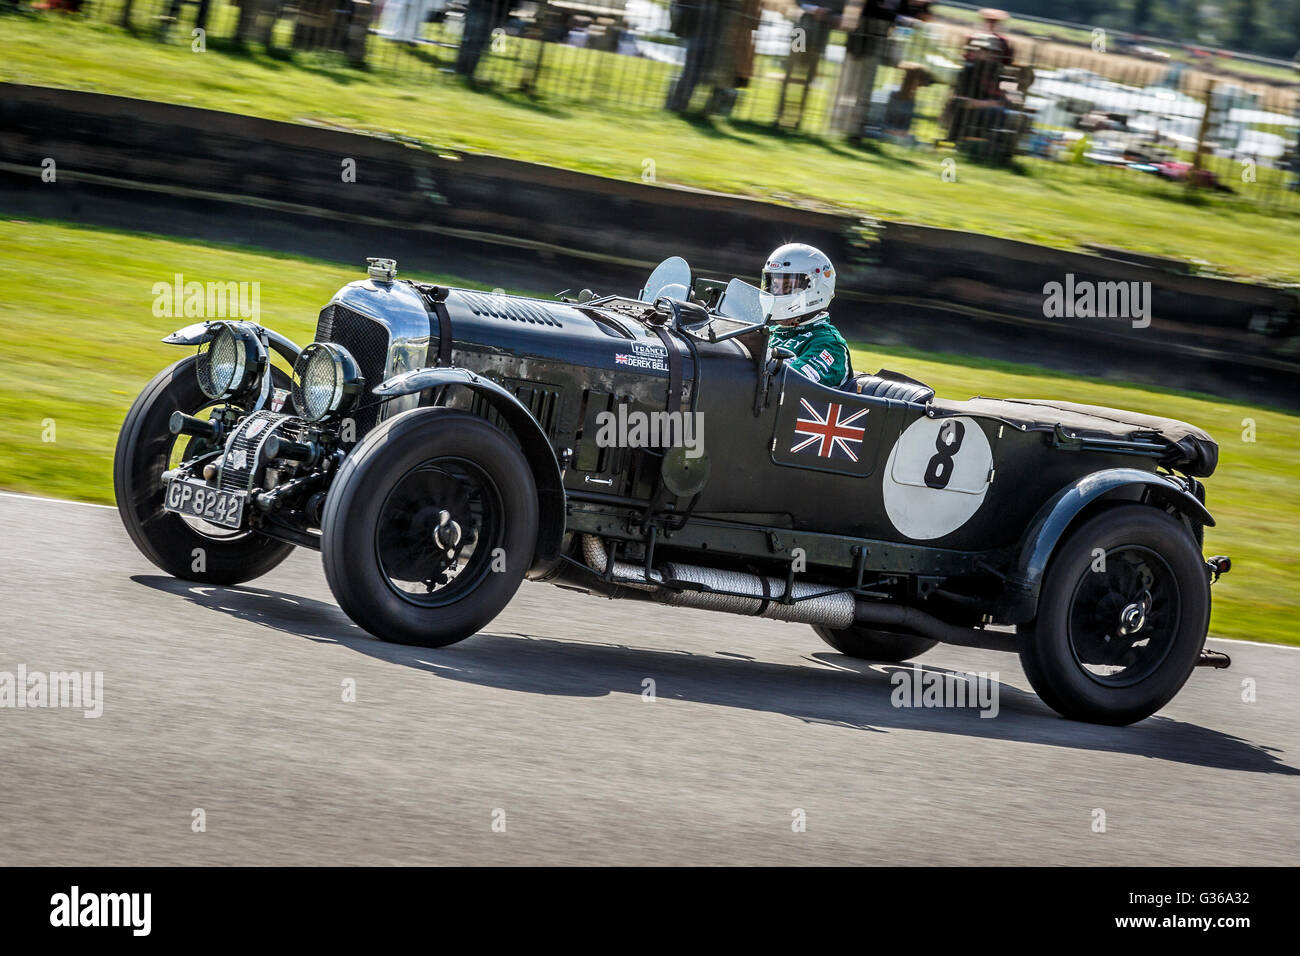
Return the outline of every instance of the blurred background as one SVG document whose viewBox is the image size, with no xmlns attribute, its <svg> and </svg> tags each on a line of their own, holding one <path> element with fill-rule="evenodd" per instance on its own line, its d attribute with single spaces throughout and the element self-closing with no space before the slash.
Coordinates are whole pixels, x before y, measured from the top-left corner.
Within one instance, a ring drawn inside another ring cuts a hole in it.
<svg viewBox="0 0 1300 956">
<path fill-rule="evenodd" d="M 0 0 L 0 347 L 0 486 L 41 494 L 111 502 L 111 449 L 127 406 L 146 380 L 175 356 L 157 339 L 190 319 L 156 315 L 153 286 L 175 280 L 259 283 L 261 319 L 304 341 L 335 288 L 361 275 L 366 255 L 395 256 L 403 275 L 546 295 L 573 287 L 632 292 L 655 259 L 682 253 L 702 276 L 755 278 L 766 251 L 783 240 L 816 241 L 840 265 L 841 289 L 832 315 L 853 346 L 855 368 L 891 367 L 929 382 L 941 395 L 1046 397 L 1111 405 L 1188 420 L 1208 429 L 1222 444 L 1221 469 L 1207 484 L 1217 519 L 1206 549 L 1233 555 L 1238 570 L 1217 587 L 1212 634 L 1294 644 L 1299 577 L 1293 539 L 1300 525 L 1300 229 L 1300 1 L 1027 0 L 1007 11 L 956 3 L 870 2 L 825 5 L 764 0 L 243 0 Z M 1069 276 L 1152 283 L 1151 326 L 1046 316 L 1043 285 Z"/>
<path fill-rule="evenodd" d="M 524 94 L 540 103 L 610 109 L 644 107 L 810 134 L 839 134 L 852 143 L 867 139 L 923 150 L 944 142 L 982 159 L 1007 162 L 1016 155 L 1057 164 L 1087 163 L 1124 177 L 1143 176 L 1241 194 L 1254 202 L 1288 205 L 1300 194 L 1300 116 L 1292 57 L 1300 57 L 1300 14 L 1295 3 L 1242 0 L 1213 6 L 1188 0 L 1090 0 L 1061 4 L 1025 2 L 1023 14 L 1077 15 L 1079 22 L 1010 15 L 997 9 L 909 0 L 855 0 L 823 6 L 786 0 L 403 0 L 245 0 L 39 0 L 34 7 L 60 10 L 158 42 L 187 43 L 198 29 L 210 50 L 263 52 L 293 63 L 302 54 L 319 69 L 325 64 L 423 80 L 430 92 L 459 78 L 497 95 Z M 1245 163 L 1254 165 L 1254 189 L 1238 190 Z"/>
</svg>

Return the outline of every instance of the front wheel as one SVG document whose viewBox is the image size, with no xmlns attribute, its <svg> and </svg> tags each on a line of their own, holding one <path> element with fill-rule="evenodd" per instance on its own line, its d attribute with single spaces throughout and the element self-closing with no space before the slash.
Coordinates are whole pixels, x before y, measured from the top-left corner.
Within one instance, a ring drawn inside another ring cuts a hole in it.
<svg viewBox="0 0 1300 956">
<path fill-rule="evenodd" d="M 204 440 L 172 435 L 167 423 L 176 410 L 203 417 L 214 405 L 200 389 L 194 367 L 197 358 L 189 355 L 158 374 L 139 395 L 125 418 L 116 447 L 114 462 L 114 488 L 117 507 L 128 534 L 144 556 L 169 575 L 210 584 L 229 585 L 251 580 L 271 570 L 288 556 L 294 546 L 251 531 L 235 532 L 164 510 L 163 473 L 184 459 L 208 450 L 195 445 Z M 272 368 L 273 384 L 288 388 L 288 379 L 278 368 Z"/>
<path fill-rule="evenodd" d="M 1184 685 L 1196 664 L 1207 633 L 1210 604 L 1208 573 L 1196 543 L 1177 519 L 1150 505 L 1121 505 L 1102 512 L 1075 530 L 1053 556 L 1044 580 L 1036 620 L 1020 628 L 1020 658 L 1029 681 L 1042 700 L 1066 718 L 1123 726 L 1145 718 L 1163 707 Z"/>
<path fill-rule="evenodd" d="M 841 653 L 854 658 L 887 663 L 900 663 L 916 657 L 934 647 L 939 642 L 922 636 L 855 625 L 836 630 L 820 626 L 813 626 L 816 633 L 828 644 Z"/>
<path fill-rule="evenodd" d="M 328 583 L 341 608 L 362 628 L 388 642 L 437 648 L 464 639 L 486 626 L 511 600 L 532 560 L 538 535 L 538 499 L 530 467 L 519 449 L 503 432 L 482 418 L 442 407 L 409 410 L 375 429 L 348 455 L 328 495 L 322 521 L 322 559 Z"/>
</svg>

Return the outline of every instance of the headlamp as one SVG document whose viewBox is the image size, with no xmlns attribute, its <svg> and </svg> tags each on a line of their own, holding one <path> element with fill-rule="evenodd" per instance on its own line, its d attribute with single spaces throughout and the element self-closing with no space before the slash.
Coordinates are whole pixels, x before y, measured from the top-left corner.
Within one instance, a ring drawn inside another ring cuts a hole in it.
<svg viewBox="0 0 1300 956">
<path fill-rule="evenodd" d="M 214 400 L 225 400 L 249 391 L 257 384 L 264 369 L 265 360 L 261 344 L 256 333 L 248 327 L 230 323 L 220 322 L 211 324 L 199 346 L 196 367 L 199 386 L 207 397 Z"/>
<path fill-rule="evenodd" d="M 356 362 L 346 349 L 334 343 L 315 342 L 308 345 L 303 349 L 295 363 L 293 371 L 292 400 L 297 413 L 306 420 L 316 422 L 331 414 L 346 410 L 353 404 L 365 385 Z"/>
</svg>

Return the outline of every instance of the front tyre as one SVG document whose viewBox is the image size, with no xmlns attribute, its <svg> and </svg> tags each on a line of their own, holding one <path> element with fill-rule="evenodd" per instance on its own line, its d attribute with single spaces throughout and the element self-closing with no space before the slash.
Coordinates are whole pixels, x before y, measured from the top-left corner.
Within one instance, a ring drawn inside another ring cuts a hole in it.
<svg viewBox="0 0 1300 956">
<path fill-rule="evenodd" d="M 1054 555 L 1045 576 L 1036 619 L 1020 628 L 1020 659 L 1030 683 L 1044 702 L 1066 717 L 1100 724 L 1127 725 L 1159 711 L 1182 687 L 1195 667 L 1207 633 L 1210 604 L 1208 573 L 1198 547 L 1184 527 L 1171 515 L 1150 505 L 1123 505 L 1104 511 L 1075 530 Z"/>
<path fill-rule="evenodd" d="M 482 418 L 443 407 L 410 410 L 379 426 L 347 457 L 329 492 L 322 521 L 322 557 L 327 580 L 339 605 L 355 623 L 384 641 L 437 648 L 464 639 L 485 627 L 511 600 L 532 560 L 538 535 L 538 499 L 530 467 L 519 449 L 502 431 Z"/>
<path fill-rule="evenodd" d="M 916 657 L 935 646 L 938 641 L 917 635 L 855 625 L 836 630 L 815 625 L 814 630 L 828 644 L 840 653 L 859 659 L 889 663 L 900 663 Z"/>
<path fill-rule="evenodd" d="M 173 435 L 168 427 L 171 414 L 178 410 L 196 416 L 214 404 L 201 391 L 194 368 L 197 357 L 189 356 L 159 373 L 144 389 L 129 410 L 121 430 L 114 457 L 114 489 L 117 506 L 126 530 L 138 549 L 156 566 L 175 577 L 223 586 L 245 582 L 268 572 L 286 558 L 294 546 L 254 532 L 236 533 L 163 510 L 164 494 L 162 475 L 181 455 L 180 444 L 191 440 Z M 273 384 L 288 388 L 287 377 L 273 367 Z M 192 455 L 196 450 L 189 445 L 183 454 Z"/>
</svg>

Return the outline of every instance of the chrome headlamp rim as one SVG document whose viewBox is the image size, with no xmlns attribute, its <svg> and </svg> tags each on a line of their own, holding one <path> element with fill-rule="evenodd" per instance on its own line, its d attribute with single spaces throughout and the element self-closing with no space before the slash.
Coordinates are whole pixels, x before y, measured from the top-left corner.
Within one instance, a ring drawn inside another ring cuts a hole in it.
<svg viewBox="0 0 1300 956">
<path fill-rule="evenodd" d="M 200 389 L 212 401 L 225 401 L 250 391 L 259 383 L 265 363 L 263 348 L 256 332 L 240 324 L 227 322 L 214 322 L 208 326 L 198 348 L 196 372 Z M 230 365 L 229 372 L 216 373 L 217 361 Z"/>
<path fill-rule="evenodd" d="M 292 403 L 297 414 L 308 421 L 316 422 L 351 408 L 362 391 L 365 383 L 355 359 L 344 346 L 328 342 L 313 342 L 304 347 L 294 364 L 292 379 Z M 319 398 L 323 391 L 325 398 L 323 402 Z"/>
</svg>

